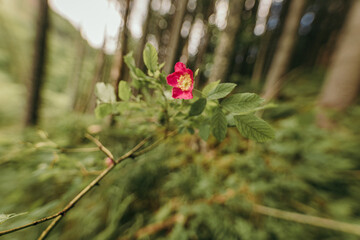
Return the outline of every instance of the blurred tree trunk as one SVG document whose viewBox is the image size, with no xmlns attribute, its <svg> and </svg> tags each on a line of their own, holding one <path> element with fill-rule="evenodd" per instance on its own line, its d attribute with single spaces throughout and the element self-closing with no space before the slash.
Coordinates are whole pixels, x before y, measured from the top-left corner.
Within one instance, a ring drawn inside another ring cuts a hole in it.
<svg viewBox="0 0 360 240">
<path fill-rule="evenodd" d="M 263 75 L 263 71 L 265 63 L 267 50 L 269 46 L 270 41 L 272 32 L 268 31 L 264 34 L 262 41 L 261 39 L 261 41 L 258 53 L 257 52 L 256 60 L 255 62 L 251 80 L 251 84 L 254 86 L 259 86 L 260 81 Z"/>
<path fill-rule="evenodd" d="M 76 53 L 74 66 L 72 75 L 69 86 L 69 90 L 71 93 L 71 106 L 72 110 L 77 111 L 78 111 L 79 106 L 78 106 L 80 102 L 79 101 L 81 98 L 79 89 L 80 87 L 81 78 L 81 74 L 83 67 L 85 57 L 86 53 L 86 42 L 82 37 L 79 31 L 79 34 L 77 38 L 76 47 Z"/>
<path fill-rule="evenodd" d="M 87 100 L 85 104 L 84 103 L 85 108 L 83 109 L 84 113 L 85 111 L 90 113 L 94 111 L 96 104 L 95 88 L 96 84 L 102 80 L 102 77 L 104 73 L 105 64 L 106 56 L 105 50 L 106 44 L 106 40 L 104 37 L 104 41 L 101 50 L 99 50 L 98 55 L 96 60 L 95 73 L 93 77 L 92 81 L 90 85 L 90 89 L 88 92 Z"/>
<path fill-rule="evenodd" d="M 27 98 L 27 103 L 25 119 L 25 126 L 34 126 L 38 124 L 39 114 L 39 110 L 41 103 L 41 90 L 43 81 L 45 76 L 46 60 L 47 37 L 47 33 L 49 24 L 49 8 L 47 0 L 39 0 L 38 18 L 37 23 L 36 37 L 34 45 L 33 61 L 32 72 L 30 78 L 29 86 L 29 90 Z"/>
<path fill-rule="evenodd" d="M 151 10 L 150 3 L 151 1 L 149 0 L 147 5 L 146 8 L 148 11 L 147 16 L 144 23 L 143 30 L 143 34 L 138 44 L 138 48 L 136 54 L 136 59 L 135 61 L 138 68 L 142 69 L 143 65 L 144 65 L 143 60 L 142 54 L 147 40 L 147 36 L 149 29 L 150 22 L 151 16 Z"/>
<path fill-rule="evenodd" d="M 360 82 L 360 36 L 359 32 L 360 26 L 360 0 L 354 0 L 341 34 L 338 40 L 338 44 L 333 56 L 332 62 L 330 66 L 329 71 L 322 89 L 318 105 L 324 109 L 330 109 L 338 111 L 346 109 L 356 98 L 359 90 Z M 327 119 L 324 113 L 318 113 L 318 123 L 320 126 L 327 127 Z"/>
<path fill-rule="evenodd" d="M 175 4 L 176 9 L 175 14 L 171 23 L 171 26 L 170 41 L 166 49 L 166 62 L 164 68 L 165 73 L 170 73 L 173 69 L 176 54 L 177 54 L 178 45 L 180 34 L 180 32 L 183 22 L 184 15 L 185 13 L 188 0 L 177 0 Z"/>
<path fill-rule="evenodd" d="M 119 100 L 118 95 L 118 86 L 120 81 L 125 79 L 124 78 L 124 74 L 125 75 L 123 58 L 126 53 L 127 49 L 128 37 L 127 25 L 130 11 L 130 0 L 126 0 L 126 3 L 124 17 L 124 23 L 123 27 L 121 31 L 119 31 L 118 44 L 117 49 L 115 54 L 112 68 L 111 73 L 111 77 L 116 93 L 117 100 Z"/>
<path fill-rule="evenodd" d="M 194 70 L 195 69 L 199 69 L 202 64 L 204 60 L 204 56 L 205 56 L 208 45 L 211 35 L 211 30 L 209 27 L 209 18 L 214 12 L 216 0 L 211 0 L 211 1 L 209 4 L 209 8 L 208 8 L 204 19 L 204 23 L 205 29 L 204 28 L 205 33 L 201 40 L 201 42 L 198 49 L 198 53 L 196 57 Z M 198 87 L 199 83 L 199 80 L 196 80 L 196 84 Z"/>
<path fill-rule="evenodd" d="M 270 67 L 270 70 L 267 76 L 265 85 L 263 93 L 263 97 L 268 101 L 272 99 L 277 97 L 284 79 L 283 77 L 287 70 L 290 61 L 297 37 L 297 32 L 299 23 L 302 16 L 303 11 L 306 5 L 306 0 L 298 0 L 294 1 L 291 1 L 285 22 L 284 28 L 279 40 L 277 48 Z"/>
<path fill-rule="evenodd" d="M 224 31 L 221 33 L 219 42 L 215 50 L 214 62 L 208 82 L 214 82 L 220 79 L 223 81 L 228 69 L 230 62 L 230 57 L 232 54 L 238 29 L 239 29 L 241 21 L 241 15 L 243 4 L 243 0 L 229 0 L 229 8 L 228 12 L 227 25 Z"/>
</svg>

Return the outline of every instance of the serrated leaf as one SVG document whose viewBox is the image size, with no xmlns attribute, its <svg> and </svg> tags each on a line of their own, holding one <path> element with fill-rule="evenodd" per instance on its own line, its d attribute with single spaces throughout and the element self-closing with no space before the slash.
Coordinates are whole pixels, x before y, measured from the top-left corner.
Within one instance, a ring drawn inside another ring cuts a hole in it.
<svg viewBox="0 0 360 240">
<path fill-rule="evenodd" d="M 214 109 L 214 110 L 211 121 L 212 132 L 215 137 L 218 141 L 222 141 L 225 138 L 227 130 L 227 121 L 225 116 L 220 107 L 218 107 Z"/>
<path fill-rule="evenodd" d="M 223 98 L 227 96 L 236 86 L 236 84 L 232 83 L 222 83 L 220 84 L 219 84 L 209 93 L 207 98 L 210 100 L 213 100 Z"/>
<path fill-rule="evenodd" d="M 156 49 L 152 44 L 148 43 L 145 46 L 143 53 L 143 57 L 144 63 L 148 69 L 149 70 L 152 72 L 156 72 L 154 71 L 158 70 L 158 55 Z"/>
<path fill-rule="evenodd" d="M 112 103 L 116 101 L 115 91 L 113 86 L 111 84 L 100 82 L 101 83 L 97 83 L 96 86 L 95 93 L 97 97 L 101 102 L 106 103 Z"/>
<path fill-rule="evenodd" d="M 97 118 L 101 119 L 107 116 L 108 115 L 112 114 L 113 110 L 112 104 L 106 103 L 98 105 L 95 109 L 95 114 Z"/>
<path fill-rule="evenodd" d="M 131 94 L 131 90 L 127 82 L 122 80 L 119 83 L 119 90 L 118 95 L 119 93 L 119 97 L 121 100 L 128 101 L 130 98 Z"/>
<path fill-rule="evenodd" d="M 210 125 L 206 124 L 202 124 L 199 128 L 199 136 L 205 141 L 207 141 L 210 134 Z"/>
<path fill-rule="evenodd" d="M 22 215 L 27 214 L 27 212 L 22 212 L 24 213 L 14 214 L 16 213 L 6 214 L 0 214 L 0 224 L 1 224 L 6 221 L 12 218 Z"/>
<path fill-rule="evenodd" d="M 205 86 L 202 91 L 203 95 L 208 96 L 208 95 L 220 82 L 220 80 L 218 80 L 216 81 L 211 83 Z"/>
<path fill-rule="evenodd" d="M 206 106 L 207 100 L 205 98 L 201 98 L 199 99 L 191 105 L 191 107 L 189 112 L 189 116 L 196 116 L 201 114 L 205 108 Z"/>
<path fill-rule="evenodd" d="M 248 115 L 242 115 L 234 116 L 235 121 L 237 129 L 238 129 L 243 136 L 256 141 L 259 142 L 264 142 L 273 138 L 275 134 L 274 131 L 270 125 L 263 120 L 255 116 L 255 115 L 250 114 Z"/>
<path fill-rule="evenodd" d="M 235 94 L 225 99 L 220 103 L 223 107 L 223 108 L 233 113 L 238 113 L 247 112 L 252 110 L 255 108 L 260 106 L 264 101 L 261 97 L 256 94 L 252 93 L 238 93 L 240 94 Z"/>
</svg>

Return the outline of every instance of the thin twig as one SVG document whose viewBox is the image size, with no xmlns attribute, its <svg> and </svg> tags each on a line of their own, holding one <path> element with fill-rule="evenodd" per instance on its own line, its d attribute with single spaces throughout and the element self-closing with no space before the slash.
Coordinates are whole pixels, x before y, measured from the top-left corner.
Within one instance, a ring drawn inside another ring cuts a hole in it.
<svg viewBox="0 0 360 240">
<path fill-rule="evenodd" d="M 0 236 L 4 235 L 21 230 L 29 227 L 34 226 L 40 223 L 42 223 L 46 221 L 50 220 L 57 217 L 58 215 L 58 213 L 38 220 L 37 220 L 25 225 L 14 228 L 8 230 L 2 231 L 0 232 Z"/>
<path fill-rule="evenodd" d="M 352 234 L 360 236 L 360 225 L 353 224 L 341 222 L 329 219 L 313 216 L 281 210 L 260 205 L 256 204 L 253 207 L 253 211 L 261 214 L 290 221 L 325 228 Z"/>
<path fill-rule="evenodd" d="M 42 240 L 46 238 L 50 232 L 60 220 L 62 216 L 63 215 L 60 215 L 56 217 L 51 223 L 41 234 L 38 239 L 38 240 Z"/>
<path fill-rule="evenodd" d="M 257 204 L 253 204 L 253 211 L 260 214 L 277 218 L 323 228 L 339 231 L 356 235 L 360 235 L 360 225 L 352 224 L 324 218 L 303 214 L 286 211 L 268 207 L 261 205 Z M 157 233 L 157 232 L 170 227 L 174 224 L 178 222 L 182 222 L 186 220 L 187 216 L 178 213 L 166 219 L 159 222 L 153 223 L 143 227 L 134 233 L 133 237 L 138 238 L 151 235 Z M 216 204 L 223 204 L 229 200 L 236 196 L 236 191 L 232 189 L 228 189 L 225 193 L 222 194 L 214 195 L 210 198 L 206 199 L 200 199 L 194 202 L 195 204 L 199 203 Z M 171 207 L 172 211 L 177 211 L 183 205 L 175 199 L 172 202 Z M 132 239 L 131 237 L 120 237 L 119 240 L 125 240 Z"/>
<path fill-rule="evenodd" d="M 87 138 L 96 144 L 101 151 L 111 159 L 113 163 L 115 163 L 114 161 L 114 157 L 110 150 L 109 150 L 97 139 L 91 135 L 87 133 L 85 135 L 86 139 Z"/>
<path fill-rule="evenodd" d="M 118 159 L 115 163 L 111 165 L 103 171 L 90 183 L 77 195 L 59 212 L 50 216 L 40 219 L 28 224 L 11 229 L 0 232 L 0 236 L 14 232 L 28 227 L 33 226 L 46 221 L 56 218 L 48 227 L 40 237 L 40 239 L 44 239 L 60 220 L 64 214 L 68 211 L 86 194 L 104 178 L 119 162 L 129 157 L 140 148 L 147 142 L 148 138 L 139 143 L 135 147 L 125 154 Z M 100 150 L 106 149 L 105 147 Z M 104 146 L 101 144 L 100 142 L 101 146 Z M 113 155 L 111 154 L 109 157 Z"/>
<path fill-rule="evenodd" d="M 165 136 L 161 138 L 152 144 L 141 150 L 136 152 L 136 153 L 133 154 L 134 157 L 141 155 L 147 152 L 148 152 L 156 147 L 163 141 L 167 138 L 173 136 L 177 133 L 177 131 L 173 131 L 169 133 Z"/>
</svg>

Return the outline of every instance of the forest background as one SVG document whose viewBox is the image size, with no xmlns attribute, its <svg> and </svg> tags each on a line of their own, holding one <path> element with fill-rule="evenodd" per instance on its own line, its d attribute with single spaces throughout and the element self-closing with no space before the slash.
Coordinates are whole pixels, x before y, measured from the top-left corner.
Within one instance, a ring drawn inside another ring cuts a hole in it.
<svg viewBox="0 0 360 240">
<path fill-rule="evenodd" d="M 164 112 L 148 108 L 139 107 L 110 116 L 100 110 L 95 94 L 97 84 L 101 82 L 112 85 L 117 93 L 120 80 L 126 81 L 131 88 L 132 99 L 140 99 L 146 93 L 139 88 L 131 71 L 124 61 L 124 56 L 132 51 L 135 65 L 147 73 L 142 52 L 148 42 L 155 46 L 160 63 L 166 62 L 162 70 L 165 75 L 173 72 L 175 62 L 181 61 L 194 71 L 199 69 L 194 85 L 199 89 L 218 80 L 224 83 L 237 83 L 234 93 L 254 92 L 262 96 L 272 107 L 259 113 L 275 129 L 275 139 L 260 144 L 243 137 L 229 120 L 226 138 L 220 142 L 213 136 L 204 136 L 197 126 L 186 126 L 178 135 L 166 137 L 162 143 L 141 156 L 124 160 L 61 218 L 45 237 L 49 239 L 298 239 L 358 239 L 360 234 L 360 133 L 360 112 L 358 93 L 360 82 L 360 0 L 159 0 L 143 1 L 146 12 L 141 26 L 143 34 L 134 35 L 130 28 L 130 16 L 138 11 L 138 0 L 109 0 L 118 10 L 123 23 L 115 40 L 116 51 L 109 50 L 109 40 L 105 38 L 101 48 L 93 48 L 82 36 L 81 31 L 51 9 L 46 0 L 0 0 L 0 233 L 59 212 L 85 187 L 111 164 L 100 146 L 104 146 L 117 156 L 126 152 L 146 137 L 159 138 L 163 134 L 159 129 L 164 126 Z M 0 239 L 36 239 L 50 227 L 46 222 L 4 235 Z"/>
</svg>

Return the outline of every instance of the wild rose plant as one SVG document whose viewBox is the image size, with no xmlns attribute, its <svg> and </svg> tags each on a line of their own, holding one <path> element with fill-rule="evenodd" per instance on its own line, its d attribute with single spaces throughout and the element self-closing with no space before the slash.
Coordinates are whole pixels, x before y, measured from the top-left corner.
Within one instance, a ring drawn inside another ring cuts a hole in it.
<svg viewBox="0 0 360 240">
<path fill-rule="evenodd" d="M 202 90 L 194 89 L 194 80 L 197 76 L 198 70 L 194 73 L 181 62 L 175 64 L 173 73 L 167 75 L 161 70 L 165 63 L 159 65 L 157 50 L 148 42 L 143 51 L 144 64 L 147 68 L 147 74 L 135 66 L 135 61 L 131 52 L 123 58 L 129 69 L 131 78 L 131 82 L 120 81 L 117 93 L 115 93 L 113 85 L 98 83 L 96 90 L 98 104 L 95 113 L 100 118 L 110 115 L 117 115 L 134 113 L 140 109 L 139 114 L 143 114 L 145 109 L 153 116 L 160 113 L 156 126 L 163 126 L 165 132 L 174 131 L 180 133 L 186 131 L 192 134 L 197 134 L 206 141 L 211 133 L 219 141 L 225 140 L 228 127 L 236 127 L 244 137 L 260 142 L 266 141 L 274 137 L 274 132 L 270 125 L 256 116 L 254 112 L 271 107 L 271 105 L 264 105 L 264 100 L 254 93 L 232 93 L 237 85 L 233 83 L 220 83 L 220 81 L 209 83 Z M 121 101 L 116 101 L 117 94 Z M 138 93 L 133 96 L 133 92 Z"/>
</svg>

